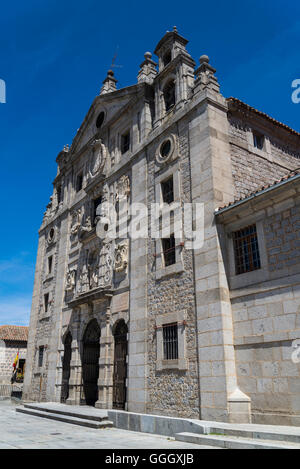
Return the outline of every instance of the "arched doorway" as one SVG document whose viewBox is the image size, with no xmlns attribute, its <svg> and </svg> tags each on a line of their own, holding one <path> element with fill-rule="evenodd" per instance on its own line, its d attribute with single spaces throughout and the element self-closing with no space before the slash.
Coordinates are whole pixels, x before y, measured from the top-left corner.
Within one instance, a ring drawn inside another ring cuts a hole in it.
<svg viewBox="0 0 300 469">
<path fill-rule="evenodd" d="M 127 367 L 127 335 L 128 329 L 126 324 L 124 320 L 121 320 L 117 325 L 115 329 L 114 336 L 115 343 L 114 358 L 113 388 L 113 408 L 120 409 L 125 409 L 126 397 L 126 389 Z"/>
<path fill-rule="evenodd" d="M 82 371 L 83 383 L 83 388 L 85 403 L 88 405 L 94 406 L 98 398 L 98 386 L 99 364 L 100 342 L 99 344 L 100 336 L 100 328 L 96 319 L 94 319 L 87 325 L 83 339 Z"/>
<path fill-rule="evenodd" d="M 61 399 L 61 403 L 65 403 L 69 396 L 69 388 L 70 370 L 70 366 L 72 350 L 71 347 L 72 341 L 72 337 L 70 332 L 69 331 L 65 338 L 64 343 L 64 353 L 62 367 L 62 380 Z"/>
</svg>

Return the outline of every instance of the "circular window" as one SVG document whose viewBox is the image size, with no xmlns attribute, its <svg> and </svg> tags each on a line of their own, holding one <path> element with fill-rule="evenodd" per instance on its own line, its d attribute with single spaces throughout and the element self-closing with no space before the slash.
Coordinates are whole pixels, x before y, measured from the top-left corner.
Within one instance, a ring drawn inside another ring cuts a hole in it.
<svg viewBox="0 0 300 469">
<path fill-rule="evenodd" d="M 171 141 L 169 139 L 162 143 L 162 144 L 160 148 L 160 153 L 162 158 L 165 158 L 169 156 L 171 149 Z"/>
<path fill-rule="evenodd" d="M 160 165 L 165 165 L 170 161 L 178 156 L 177 151 L 177 140 L 175 135 L 173 134 L 169 134 L 167 138 L 163 139 L 156 149 L 156 153 L 155 155 L 157 164 Z"/>
<path fill-rule="evenodd" d="M 99 130 L 100 129 L 104 121 L 105 115 L 105 114 L 102 110 L 98 116 L 96 122 L 96 126 Z"/>
<path fill-rule="evenodd" d="M 51 241 L 54 237 L 54 228 L 51 228 L 50 232 L 49 233 L 49 238 Z"/>
</svg>

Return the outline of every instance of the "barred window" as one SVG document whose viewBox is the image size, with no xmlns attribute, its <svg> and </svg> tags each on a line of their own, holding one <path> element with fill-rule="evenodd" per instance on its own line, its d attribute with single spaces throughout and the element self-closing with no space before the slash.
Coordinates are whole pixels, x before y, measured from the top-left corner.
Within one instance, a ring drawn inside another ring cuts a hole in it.
<svg viewBox="0 0 300 469">
<path fill-rule="evenodd" d="M 237 275 L 256 270 L 261 268 L 261 266 L 259 250 L 257 234 L 256 225 L 253 225 L 240 230 L 233 233 L 233 237 L 235 258 L 236 274 Z"/>
<path fill-rule="evenodd" d="M 39 349 L 38 362 L 38 366 L 41 367 L 43 366 L 43 362 L 44 350 L 44 346 L 40 346 Z"/>
<path fill-rule="evenodd" d="M 164 263 L 165 267 L 175 264 L 176 262 L 175 241 L 174 234 L 173 234 L 168 238 L 162 239 L 162 243 L 164 259 Z"/>
<path fill-rule="evenodd" d="M 163 339 L 164 355 L 164 359 L 167 360 L 173 360 L 178 359 L 178 334 L 177 323 L 173 323 L 171 324 L 167 324 L 163 326 Z"/>
<path fill-rule="evenodd" d="M 173 176 L 161 183 L 162 194 L 163 202 L 169 204 L 171 204 L 174 200 L 174 193 L 173 180 Z"/>
</svg>

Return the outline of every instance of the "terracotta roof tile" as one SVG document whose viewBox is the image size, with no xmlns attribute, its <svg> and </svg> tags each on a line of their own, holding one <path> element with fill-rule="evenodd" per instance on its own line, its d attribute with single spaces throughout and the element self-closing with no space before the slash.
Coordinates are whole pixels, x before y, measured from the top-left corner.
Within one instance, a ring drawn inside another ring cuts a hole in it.
<svg viewBox="0 0 300 469">
<path fill-rule="evenodd" d="M 249 105 L 238 99 L 233 97 L 230 97 L 226 99 L 227 103 L 235 104 L 241 108 L 243 108 L 249 111 L 251 111 L 267 119 L 274 124 L 283 128 L 293 134 L 299 137 L 300 137 L 300 133 L 290 127 L 271 117 L 269 115 L 254 108 Z"/>
<path fill-rule="evenodd" d="M 24 326 L 4 325 L 5 326 L 0 326 L 0 340 L 21 341 L 26 341 L 27 343 L 28 337 L 28 327 Z"/>
</svg>

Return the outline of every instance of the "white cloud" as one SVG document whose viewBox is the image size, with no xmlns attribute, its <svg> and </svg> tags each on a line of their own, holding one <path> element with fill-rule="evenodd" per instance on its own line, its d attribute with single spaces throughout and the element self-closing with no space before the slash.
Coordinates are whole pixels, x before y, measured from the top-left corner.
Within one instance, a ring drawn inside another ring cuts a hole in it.
<svg viewBox="0 0 300 469">
<path fill-rule="evenodd" d="M 31 296 L 7 296 L 5 297 L 0 297 L 0 325 L 21 325 L 25 326 L 29 325 L 30 312 L 31 306 Z"/>
</svg>

